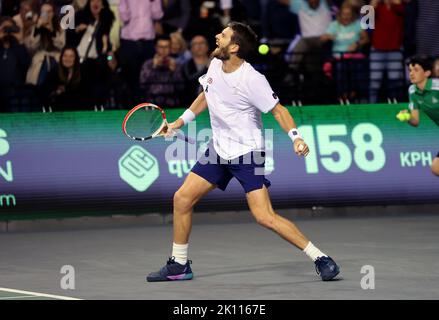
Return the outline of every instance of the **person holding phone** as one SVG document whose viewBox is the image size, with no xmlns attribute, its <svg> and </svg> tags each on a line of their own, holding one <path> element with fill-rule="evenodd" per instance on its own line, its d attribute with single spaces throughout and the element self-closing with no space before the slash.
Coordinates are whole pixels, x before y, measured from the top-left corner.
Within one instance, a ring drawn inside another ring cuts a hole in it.
<svg viewBox="0 0 439 320">
<path fill-rule="evenodd" d="M 32 28 L 36 23 L 37 19 L 37 15 L 34 13 L 33 2 L 32 0 L 22 0 L 20 3 L 19 13 L 12 18 L 20 29 L 18 36 L 19 43 L 23 43 L 25 38 L 29 36 L 31 32 Z"/>
<path fill-rule="evenodd" d="M 61 29 L 58 17 L 56 14 L 54 3 L 47 1 L 42 4 L 36 23 L 32 28 L 30 35 L 24 39 L 24 43 L 30 54 L 33 55 L 32 62 L 27 74 L 26 81 L 27 83 L 35 85 L 42 85 L 48 73 L 54 68 L 55 68 L 59 59 L 61 50 L 65 44 L 65 31 Z"/>
</svg>

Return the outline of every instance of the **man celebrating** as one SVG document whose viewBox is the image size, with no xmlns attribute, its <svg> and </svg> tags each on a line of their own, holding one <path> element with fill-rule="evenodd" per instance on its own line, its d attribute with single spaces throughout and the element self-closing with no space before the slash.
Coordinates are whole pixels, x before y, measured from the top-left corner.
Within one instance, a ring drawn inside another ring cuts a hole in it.
<svg viewBox="0 0 439 320">
<path fill-rule="evenodd" d="M 262 129 L 261 112 L 271 112 L 279 124 L 292 140 L 295 153 L 300 156 L 306 156 L 310 151 L 296 128 L 295 122 L 286 108 L 279 103 L 279 99 L 273 92 L 265 77 L 244 60 L 256 47 L 257 37 L 250 27 L 244 24 L 232 22 L 216 38 L 217 47 L 212 54 L 213 58 L 206 74 L 198 79 L 204 90 L 178 120 L 169 125 L 167 133 L 180 128 L 192 120 L 208 107 L 212 130 L 212 140 L 204 156 L 199 159 L 174 197 L 174 240 L 171 258 L 163 268 L 146 276 L 148 282 L 192 279 L 193 275 L 188 257 L 188 244 L 192 221 L 192 211 L 195 204 L 206 194 L 217 187 L 224 191 L 233 176 L 238 180 L 244 189 L 250 210 L 259 224 L 275 232 L 287 241 L 303 251 L 315 262 L 317 271 L 323 280 L 332 280 L 339 272 L 339 268 L 335 262 L 311 243 L 293 223 L 277 214 L 272 208 L 268 190 L 270 183 L 264 176 L 263 172 L 265 156 Z"/>
<path fill-rule="evenodd" d="M 424 111 L 439 127 L 439 79 L 431 79 L 433 64 L 433 60 L 423 55 L 413 57 L 408 63 L 410 80 L 412 84 L 409 89 L 409 97 L 410 99 L 409 110 L 401 110 L 396 117 L 401 121 L 407 121 L 412 126 L 417 127 L 420 122 L 419 110 Z M 432 164 L 431 169 L 436 176 L 439 176 L 439 153 L 438 153 Z"/>
</svg>

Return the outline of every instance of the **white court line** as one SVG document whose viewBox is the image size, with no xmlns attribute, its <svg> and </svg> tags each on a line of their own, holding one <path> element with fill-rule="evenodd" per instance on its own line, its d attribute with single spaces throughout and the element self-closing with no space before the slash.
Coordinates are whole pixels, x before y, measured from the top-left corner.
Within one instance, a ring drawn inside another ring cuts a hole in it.
<svg viewBox="0 0 439 320">
<path fill-rule="evenodd" d="M 14 299 L 29 298 L 34 298 L 38 296 L 25 295 L 21 295 L 23 296 L 15 296 L 5 297 L 1 297 L 0 300 L 10 300 Z"/>
<path fill-rule="evenodd" d="M 0 291 L 22 294 L 26 295 L 30 295 L 39 297 L 43 297 L 56 299 L 63 300 L 82 300 L 76 298 L 63 296 L 53 295 L 35 292 L 19 290 L 7 288 L 1 288 L 0 286 Z"/>
</svg>

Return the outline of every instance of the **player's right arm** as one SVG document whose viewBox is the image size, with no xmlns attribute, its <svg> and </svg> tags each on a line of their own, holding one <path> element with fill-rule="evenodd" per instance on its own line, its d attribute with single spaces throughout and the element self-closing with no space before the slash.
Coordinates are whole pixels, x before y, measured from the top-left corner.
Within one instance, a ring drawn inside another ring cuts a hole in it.
<svg viewBox="0 0 439 320">
<path fill-rule="evenodd" d="M 182 127 L 189 122 L 195 119 L 195 117 L 207 109 L 207 101 L 205 95 L 203 90 L 193 102 L 189 108 L 174 122 L 169 124 L 169 128 L 174 129 L 178 129 Z"/>
</svg>

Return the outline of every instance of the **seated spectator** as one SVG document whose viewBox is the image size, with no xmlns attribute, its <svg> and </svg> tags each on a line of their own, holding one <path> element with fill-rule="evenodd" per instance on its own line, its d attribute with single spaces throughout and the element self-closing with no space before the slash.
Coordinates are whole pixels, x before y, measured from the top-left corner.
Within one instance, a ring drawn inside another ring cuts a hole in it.
<svg viewBox="0 0 439 320">
<path fill-rule="evenodd" d="M 359 96 L 365 97 L 364 88 L 367 88 L 365 70 L 365 56 L 360 51 L 369 41 L 368 33 L 361 28 L 361 24 L 354 12 L 352 7 L 348 4 L 344 4 L 338 13 L 337 20 L 331 23 L 325 34 L 320 37 L 323 42 L 332 41 L 332 49 L 333 55 L 336 60 L 335 64 L 336 80 L 339 98 L 344 99 L 355 99 Z"/>
<path fill-rule="evenodd" d="M 20 10 L 18 14 L 13 17 L 14 21 L 20 29 L 19 38 L 20 43 L 23 43 L 25 38 L 29 36 L 32 30 L 32 27 L 36 24 L 38 16 L 34 11 L 33 4 L 33 0 L 22 0 L 20 3 Z"/>
<path fill-rule="evenodd" d="M 180 67 L 170 55 L 171 49 L 171 42 L 169 37 L 163 36 L 157 38 L 155 47 L 156 51 L 154 58 L 145 62 L 141 70 L 140 77 L 141 94 L 144 98 L 145 101 L 149 101 L 165 108 L 181 107 L 180 95 L 183 89 L 183 80 L 181 74 Z"/>
<path fill-rule="evenodd" d="M 370 75 L 369 102 L 374 103 L 378 103 L 378 94 L 382 84 L 384 73 L 386 74 L 388 98 L 395 98 L 400 101 L 404 98 L 404 71 L 402 47 L 403 43 L 404 15 L 404 5 L 401 0 L 372 0 L 371 3 L 375 9 L 375 28 L 372 35 L 372 44 L 370 56 Z"/>
<path fill-rule="evenodd" d="M 30 61 L 28 54 L 24 45 L 19 43 L 19 29 L 12 18 L 8 17 L 1 17 L 0 20 L 0 97 L 0 107 L 1 111 L 8 111 L 4 108 L 9 105 L 8 101 L 11 90 L 14 86 L 18 86 L 24 84 L 26 72 Z"/>
<path fill-rule="evenodd" d="M 132 90 L 138 89 L 138 84 L 141 66 L 147 60 L 151 59 L 154 55 L 154 41 L 156 34 L 154 25 L 156 21 L 162 18 L 163 14 L 161 4 L 161 0 L 144 1 L 132 0 L 120 0 L 119 5 L 119 14 L 121 19 L 124 24 L 121 31 L 120 62 L 122 66 L 125 78 Z"/>
<path fill-rule="evenodd" d="M 326 0 L 291 0 L 290 10 L 298 16 L 301 34 L 302 38 L 298 41 L 293 40 L 287 52 L 292 54 L 289 60 L 294 69 L 300 70 L 305 69 L 305 72 L 312 73 L 320 71 L 323 63 L 323 58 L 324 44 L 320 40 L 320 36 L 324 34 L 332 20 L 330 8 Z"/>
<path fill-rule="evenodd" d="M 186 40 L 183 37 L 180 32 L 174 32 L 170 34 L 171 44 L 171 57 L 175 59 L 176 62 L 180 65 L 181 65 L 186 62 L 191 58 L 191 53 L 187 48 Z"/>
<path fill-rule="evenodd" d="M 185 104 L 188 105 L 198 96 L 202 89 L 198 81 L 199 77 L 200 77 L 206 73 L 210 62 L 208 40 L 203 36 L 199 35 L 192 38 L 190 47 L 191 49 L 192 58 L 184 64 L 182 66 L 182 72 L 183 78 L 185 82 Z"/>
<path fill-rule="evenodd" d="M 282 39 L 291 40 L 300 34 L 300 30 L 298 18 L 297 14 L 290 12 L 289 8 L 290 0 L 272 0 L 268 3 L 262 23 L 263 27 L 263 37 L 270 39 Z"/>
<path fill-rule="evenodd" d="M 32 61 L 27 74 L 26 81 L 28 84 L 37 85 L 41 85 L 43 84 L 48 73 L 54 68 L 55 68 L 59 59 L 61 49 L 65 46 L 65 32 L 61 29 L 58 17 L 56 16 L 54 5 L 50 2 L 45 2 L 41 7 L 36 25 L 32 27 L 30 35 L 23 40 L 28 50 L 33 56 Z"/>
<path fill-rule="evenodd" d="M 54 111 L 79 110 L 84 107 L 84 99 L 87 95 L 85 93 L 80 67 L 79 56 L 75 47 L 64 47 L 61 53 L 58 66 L 50 72 L 44 84 L 44 91 L 48 98 L 42 103 L 46 106 L 51 106 Z"/>
</svg>

